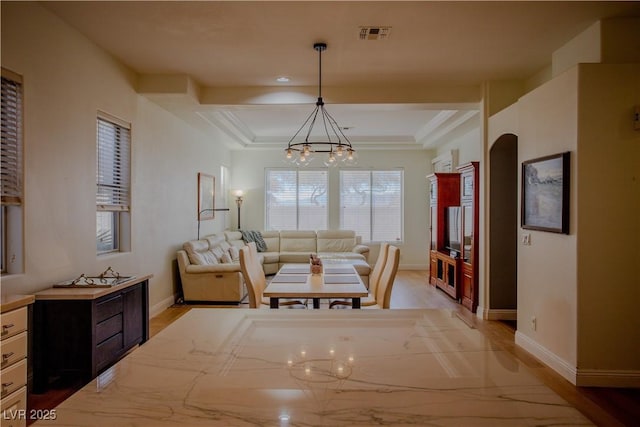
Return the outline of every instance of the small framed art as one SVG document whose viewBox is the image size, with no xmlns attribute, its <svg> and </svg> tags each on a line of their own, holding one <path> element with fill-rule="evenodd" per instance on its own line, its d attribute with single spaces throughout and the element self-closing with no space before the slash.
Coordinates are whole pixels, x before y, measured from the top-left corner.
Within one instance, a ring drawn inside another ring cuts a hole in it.
<svg viewBox="0 0 640 427">
<path fill-rule="evenodd" d="M 569 234 L 569 226 L 570 152 L 566 152 L 525 161 L 522 163 L 521 188 L 521 228 L 528 229 Z"/>
</svg>

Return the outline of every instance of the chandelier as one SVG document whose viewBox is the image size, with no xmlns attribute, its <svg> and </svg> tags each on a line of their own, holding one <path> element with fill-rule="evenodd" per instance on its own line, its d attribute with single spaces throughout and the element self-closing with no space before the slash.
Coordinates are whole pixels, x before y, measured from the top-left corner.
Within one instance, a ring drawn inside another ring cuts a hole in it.
<svg viewBox="0 0 640 427">
<path fill-rule="evenodd" d="M 326 43 L 314 43 L 313 48 L 318 52 L 319 60 L 319 73 L 318 98 L 314 109 L 289 141 L 285 153 L 286 161 L 301 166 L 307 166 L 313 159 L 315 153 L 328 153 L 323 163 L 327 166 L 335 166 L 339 163 L 351 165 L 355 164 L 356 158 L 355 151 L 349 141 L 336 121 L 326 110 L 322 96 L 322 52 L 327 49 Z M 312 131 L 316 125 L 320 128 L 320 132 L 312 135 Z M 305 136 L 303 141 L 295 140 L 300 134 Z"/>
</svg>

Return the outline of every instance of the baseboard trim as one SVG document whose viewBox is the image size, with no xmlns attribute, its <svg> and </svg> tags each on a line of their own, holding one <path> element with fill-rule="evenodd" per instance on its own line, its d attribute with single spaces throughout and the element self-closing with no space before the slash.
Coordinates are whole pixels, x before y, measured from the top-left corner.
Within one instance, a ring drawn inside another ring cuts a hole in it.
<svg viewBox="0 0 640 427">
<path fill-rule="evenodd" d="M 150 310 L 149 317 L 152 318 L 159 314 L 166 309 L 174 304 L 176 297 L 177 296 L 173 295 L 169 297 L 168 297 L 151 307 Z"/>
<path fill-rule="evenodd" d="M 640 371 L 612 370 L 578 369 L 577 374 L 577 386 L 594 387 L 608 387 L 631 388 L 640 388 Z"/>
<path fill-rule="evenodd" d="M 577 369 L 569 363 L 521 332 L 516 331 L 515 336 L 515 344 L 521 347 L 526 351 L 530 353 L 570 382 L 576 386 L 577 380 Z"/>
<path fill-rule="evenodd" d="M 517 309 L 488 309 L 484 314 L 486 320 L 517 320 Z"/>
</svg>

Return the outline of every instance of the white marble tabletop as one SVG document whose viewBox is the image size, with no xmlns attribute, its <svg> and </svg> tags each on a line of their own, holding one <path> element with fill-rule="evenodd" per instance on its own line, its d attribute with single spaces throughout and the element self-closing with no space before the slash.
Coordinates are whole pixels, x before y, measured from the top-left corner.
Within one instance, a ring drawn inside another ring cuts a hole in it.
<svg viewBox="0 0 640 427">
<path fill-rule="evenodd" d="M 368 291 L 354 267 L 350 265 L 342 268 L 349 268 L 352 274 L 327 274 L 313 275 L 309 273 L 304 274 L 296 273 L 287 273 L 287 268 L 291 269 L 295 268 L 295 264 L 285 264 L 267 286 L 262 294 L 266 297 L 293 298 L 340 298 L 365 297 L 368 295 Z"/>
<path fill-rule="evenodd" d="M 480 426 L 591 425 L 585 417 L 537 379 L 516 358 L 494 346 L 478 331 L 467 326 L 451 312 L 443 310 L 263 310 L 194 308 L 56 408 L 56 420 L 38 421 L 33 425 L 84 426 L 359 426 L 385 425 Z"/>
</svg>

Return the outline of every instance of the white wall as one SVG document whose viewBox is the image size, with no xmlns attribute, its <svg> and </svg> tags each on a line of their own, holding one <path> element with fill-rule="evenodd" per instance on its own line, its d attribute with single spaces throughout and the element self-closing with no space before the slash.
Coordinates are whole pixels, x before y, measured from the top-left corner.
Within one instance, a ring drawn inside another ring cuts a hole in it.
<svg viewBox="0 0 640 427">
<path fill-rule="evenodd" d="M 25 259 L 24 274 L 2 277 L 2 294 L 31 293 L 49 287 L 56 282 L 77 277 L 81 273 L 96 274 L 111 266 L 122 274 L 153 274 L 150 284 L 150 306 L 159 309 L 161 305 L 171 303 L 175 292 L 172 265 L 176 249 L 196 234 L 197 171 L 219 175 L 220 164 L 229 164 L 229 152 L 215 141 L 222 136 L 204 134 L 135 93 L 136 75 L 91 42 L 35 2 L 2 3 L 2 66 L 22 75 L 24 80 L 24 213 Z M 132 252 L 96 257 L 95 229 L 95 178 L 96 116 L 98 109 L 132 123 Z M 224 228 L 222 219 L 203 223 L 203 233 Z"/>
<path fill-rule="evenodd" d="M 426 175 L 431 174 L 431 156 L 427 150 L 373 151 L 358 150 L 358 168 L 383 168 L 400 167 L 404 168 L 405 200 L 404 225 L 404 241 L 401 247 L 401 267 L 405 269 L 428 269 L 428 207 Z M 288 167 L 283 161 L 284 155 L 283 150 L 265 150 L 261 151 L 232 151 L 232 168 L 231 189 L 243 189 L 246 193 L 241 213 L 242 229 L 264 229 L 264 182 L 265 168 L 274 167 Z M 330 194 L 329 199 L 329 228 L 339 228 L 339 170 L 331 168 L 329 175 Z M 377 245 L 373 245 L 371 250 L 369 261 L 374 262 L 377 256 Z"/>
</svg>

